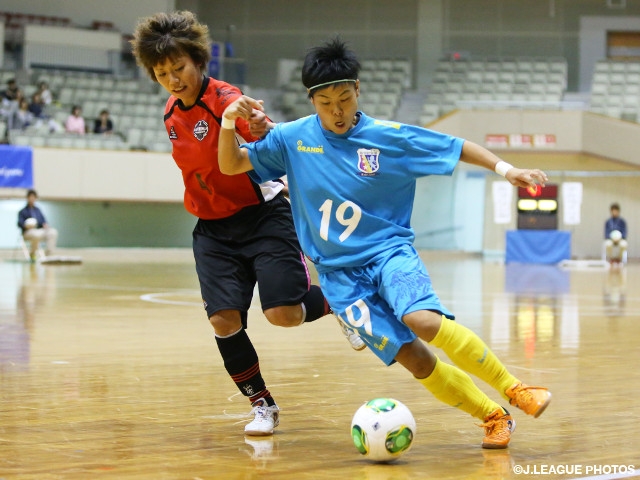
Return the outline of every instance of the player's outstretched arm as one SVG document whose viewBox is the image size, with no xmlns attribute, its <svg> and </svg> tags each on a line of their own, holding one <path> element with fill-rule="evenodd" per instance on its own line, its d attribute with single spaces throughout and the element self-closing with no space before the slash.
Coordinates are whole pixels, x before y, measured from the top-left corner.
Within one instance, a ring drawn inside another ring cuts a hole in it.
<svg viewBox="0 0 640 480">
<path fill-rule="evenodd" d="M 230 175 L 243 173 L 253 169 L 246 149 L 239 146 L 235 136 L 235 122 L 237 118 L 243 118 L 249 121 L 256 111 L 263 112 L 263 107 L 261 102 L 243 95 L 230 104 L 226 109 L 223 115 L 219 137 L 218 148 L 218 158 L 220 171 L 225 174 Z"/>
<path fill-rule="evenodd" d="M 497 156 L 485 148 L 473 142 L 465 140 L 460 158 L 460 161 L 489 169 L 503 176 L 513 185 L 520 187 L 528 187 L 537 184 L 545 185 L 548 180 L 547 175 L 542 171 L 538 169 L 523 169 L 517 168 L 503 161 Z"/>
</svg>

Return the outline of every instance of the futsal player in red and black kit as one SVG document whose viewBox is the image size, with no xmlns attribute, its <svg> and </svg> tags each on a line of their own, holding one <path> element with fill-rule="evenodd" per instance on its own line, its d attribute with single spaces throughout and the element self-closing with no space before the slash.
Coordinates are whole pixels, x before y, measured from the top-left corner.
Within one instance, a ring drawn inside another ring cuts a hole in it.
<svg viewBox="0 0 640 480">
<path fill-rule="evenodd" d="M 198 218 L 193 234 L 193 251 L 205 310 L 214 329 L 216 341 L 227 371 L 239 389 L 252 402 L 254 418 L 245 428 L 246 435 L 270 435 L 279 422 L 279 410 L 262 377 L 257 354 L 246 332 L 247 314 L 257 280 L 263 312 L 271 324 L 289 327 L 315 320 L 328 314 L 330 310 L 319 287 L 310 283 L 310 276 L 294 229 L 289 202 L 283 194 L 284 184 L 280 179 L 256 185 L 246 174 L 226 176 L 219 171 L 217 155 L 220 124 L 224 109 L 241 95 L 240 89 L 205 75 L 210 56 L 208 28 L 199 22 L 191 12 L 160 13 L 141 20 L 135 29 L 132 45 L 137 62 L 171 95 L 165 107 L 164 122 L 173 147 L 172 156 L 182 172 L 185 188 L 184 204 L 187 210 Z M 257 111 L 250 123 L 241 119 L 236 122 L 236 134 L 244 141 L 252 141 L 267 131 L 270 119 Z M 345 331 L 354 349 L 364 349 L 364 343 L 354 332 Z"/>
</svg>

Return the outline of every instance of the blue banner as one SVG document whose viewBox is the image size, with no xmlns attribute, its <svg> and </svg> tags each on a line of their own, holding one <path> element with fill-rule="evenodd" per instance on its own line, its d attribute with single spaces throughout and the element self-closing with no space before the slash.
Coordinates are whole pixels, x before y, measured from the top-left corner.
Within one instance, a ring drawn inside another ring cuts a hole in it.
<svg viewBox="0 0 640 480">
<path fill-rule="evenodd" d="M 33 152 L 31 147 L 26 146 L 4 145 L 0 145 L 0 188 L 33 188 Z"/>
<path fill-rule="evenodd" d="M 567 231 L 551 230 L 514 230 L 506 232 L 506 244 L 505 263 L 523 263 L 556 264 L 571 258 L 571 233 Z"/>
</svg>

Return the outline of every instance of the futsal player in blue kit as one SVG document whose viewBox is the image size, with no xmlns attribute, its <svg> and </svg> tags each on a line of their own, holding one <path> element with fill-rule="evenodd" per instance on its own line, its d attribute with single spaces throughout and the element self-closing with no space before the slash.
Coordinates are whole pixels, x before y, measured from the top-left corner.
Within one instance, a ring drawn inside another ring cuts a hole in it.
<svg viewBox="0 0 640 480">
<path fill-rule="evenodd" d="M 550 402 L 551 394 L 546 388 L 529 386 L 513 376 L 475 333 L 455 321 L 452 313 L 442 305 L 432 286 L 428 273 L 413 245 L 414 235 L 410 222 L 417 177 L 431 175 L 451 175 L 459 160 L 490 169 L 504 176 L 512 185 L 525 187 L 547 181 L 543 171 L 515 168 L 477 144 L 420 127 L 375 119 L 358 110 L 359 83 L 358 76 L 360 66 L 356 56 L 338 37 L 312 50 L 305 57 L 301 80 L 317 113 L 298 120 L 277 125 L 259 141 L 239 146 L 235 139 L 234 124 L 237 118 L 249 119 L 263 108 L 261 102 L 246 96 L 240 97 L 225 109 L 219 137 L 219 166 L 224 174 L 247 172 L 258 182 L 287 175 L 295 226 L 304 252 L 316 266 L 321 286 L 335 314 L 350 328 L 355 329 L 370 349 L 387 365 L 397 361 L 438 399 L 481 420 L 484 428 L 483 448 L 507 448 L 516 424 L 509 412 L 491 399 L 477 387 L 468 374 L 473 374 L 493 387 L 511 404 L 536 417 L 542 413 Z M 456 366 L 440 361 L 424 342 L 444 351 Z"/>
</svg>

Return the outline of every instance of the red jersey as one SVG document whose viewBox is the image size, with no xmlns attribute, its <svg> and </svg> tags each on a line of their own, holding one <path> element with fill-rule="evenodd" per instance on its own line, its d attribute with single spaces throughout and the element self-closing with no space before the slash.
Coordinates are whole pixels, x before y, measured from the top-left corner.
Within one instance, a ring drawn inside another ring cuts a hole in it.
<svg viewBox="0 0 640 480">
<path fill-rule="evenodd" d="M 173 146 L 172 155 L 182 174 L 185 187 L 184 204 L 188 211 L 199 218 L 207 220 L 226 218 L 236 213 L 245 207 L 258 204 L 272 199 L 283 188 L 283 184 L 276 182 L 256 183 L 245 173 L 230 176 L 220 173 L 218 162 L 218 141 L 221 118 L 226 107 L 242 94 L 239 89 L 227 83 L 205 76 L 201 90 L 194 105 L 186 108 L 180 100 L 173 96 L 168 99 L 165 109 L 164 122 Z M 249 142 L 257 139 L 250 134 L 248 122 L 239 118 L 236 122 L 236 134 Z"/>
</svg>

